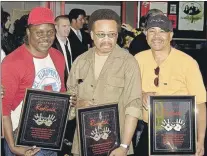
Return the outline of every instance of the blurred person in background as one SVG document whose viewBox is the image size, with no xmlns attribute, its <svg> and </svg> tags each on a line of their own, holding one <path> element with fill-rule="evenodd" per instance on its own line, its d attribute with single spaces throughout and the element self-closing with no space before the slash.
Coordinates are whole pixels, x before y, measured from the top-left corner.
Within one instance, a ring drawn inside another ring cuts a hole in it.
<svg viewBox="0 0 207 156">
<path fill-rule="evenodd" d="M 164 15 L 162 11 L 157 9 L 151 9 L 151 11 L 150 9 L 146 15 L 141 17 L 139 23 L 139 29 L 140 33 L 134 38 L 129 47 L 129 52 L 133 55 L 137 54 L 139 52 L 150 49 L 150 48 L 147 42 L 145 33 L 144 32 L 147 20 L 151 17 L 159 14 Z"/>
<path fill-rule="evenodd" d="M 26 34 L 27 24 L 28 16 L 30 15 L 24 15 L 19 19 L 17 19 L 14 23 L 14 29 L 13 34 L 15 42 L 15 49 L 22 45 L 24 42 L 24 41 Z"/>
<path fill-rule="evenodd" d="M 85 32 L 89 33 L 88 27 L 88 23 L 90 16 L 88 14 L 85 18 L 85 23 L 83 24 L 83 28 L 82 28 Z"/>
<path fill-rule="evenodd" d="M 85 22 L 85 20 L 86 14 L 84 10 L 80 9 L 72 9 L 69 13 L 68 17 L 69 17 L 70 22 L 71 26 L 71 29 L 68 38 L 70 42 L 72 54 L 73 56 L 73 61 L 81 54 L 88 50 L 89 46 L 90 48 L 92 44 L 92 41 L 90 37 L 89 33 L 88 33 L 83 30 L 83 26 Z"/>
<path fill-rule="evenodd" d="M 1 7 L 1 48 L 5 53 L 7 55 L 12 52 L 15 48 L 15 41 L 13 36 L 14 35 L 9 32 L 9 29 L 11 25 L 11 18 L 9 13 L 4 11 Z"/>
</svg>

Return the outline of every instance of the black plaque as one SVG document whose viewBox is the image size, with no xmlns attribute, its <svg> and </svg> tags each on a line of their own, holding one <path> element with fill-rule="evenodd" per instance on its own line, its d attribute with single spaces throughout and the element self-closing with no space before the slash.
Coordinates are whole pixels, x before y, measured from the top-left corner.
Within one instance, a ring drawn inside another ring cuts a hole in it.
<svg viewBox="0 0 207 156">
<path fill-rule="evenodd" d="M 79 137 L 79 141 L 81 156 L 109 156 L 112 151 L 120 145 L 120 134 L 119 119 L 118 108 L 118 104 L 108 104 L 102 106 L 87 108 L 81 108 L 77 110 L 77 117 Z"/>
<path fill-rule="evenodd" d="M 150 107 L 149 134 L 150 138 L 149 139 L 149 155 L 195 155 L 196 151 L 196 135 L 195 112 L 195 96 L 150 96 Z"/>
<path fill-rule="evenodd" d="M 22 109 L 18 132 L 16 140 L 16 146 L 34 146 L 34 145 L 43 149 L 61 150 L 64 136 L 66 127 L 68 113 L 69 107 L 69 103 L 70 95 L 54 92 L 50 92 L 35 90 L 28 89 L 26 92 L 25 99 Z"/>
</svg>

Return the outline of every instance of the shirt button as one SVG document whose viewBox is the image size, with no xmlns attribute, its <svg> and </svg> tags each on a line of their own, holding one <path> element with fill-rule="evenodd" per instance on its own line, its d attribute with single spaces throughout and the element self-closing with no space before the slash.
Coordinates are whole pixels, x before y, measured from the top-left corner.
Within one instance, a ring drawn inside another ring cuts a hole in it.
<svg viewBox="0 0 207 156">
<path fill-rule="evenodd" d="M 94 101 L 94 98 L 91 100 Z"/>
<path fill-rule="evenodd" d="M 93 87 L 93 85 L 90 86 Z"/>
</svg>

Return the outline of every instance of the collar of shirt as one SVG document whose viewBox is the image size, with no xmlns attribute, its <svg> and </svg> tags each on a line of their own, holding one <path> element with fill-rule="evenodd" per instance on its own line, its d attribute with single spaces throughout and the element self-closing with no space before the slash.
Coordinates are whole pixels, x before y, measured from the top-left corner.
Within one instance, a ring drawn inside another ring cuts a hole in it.
<svg viewBox="0 0 207 156">
<path fill-rule="evenodd" d="M 63 51 L 63 48 L 65 51 L 65 45 L 67 41 L 69 43 L 67 45 L 70 52 L 71 54 L 71 48 L 70 43 L 68 38 L 66 38 L 66 42 L 64 43 L 56 34 L 57 39 L 59 42 Z"/>
<path fill-rule="evenodd" d="M 60 44 L 64 44 L 68 41 L 69 42 L 68 38 L 66 36 L 66 42 L 64 43 L 60 38 L 58 35 L 56 35 L 57 39 L 58 40 Z"/>
<path fill-rule="evenodd" d="M 77 30 L 72 27 L 71 28 L 77 36 L 77 31 L 79 31 L 81 30 Z M 81 32 L 80 33 L 80 35 L 82 35 Z"/>
</svg>

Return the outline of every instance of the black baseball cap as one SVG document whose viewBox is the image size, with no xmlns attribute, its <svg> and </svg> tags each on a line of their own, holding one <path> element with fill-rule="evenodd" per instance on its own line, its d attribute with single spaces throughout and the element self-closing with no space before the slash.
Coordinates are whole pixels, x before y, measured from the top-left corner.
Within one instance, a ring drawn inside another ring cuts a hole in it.
<svg viewBox="0 0 207 156">
<path fill-rule="evenodd" d="M 173 30 L 172 22 L 164 15 L 158 15 L 150 17 L 147 21 L 146 30 L 148 30 L 150 28 L 154 27 L 158 27 L 162 29 L 167 32 L 172 32 Z"/>
</svg>

